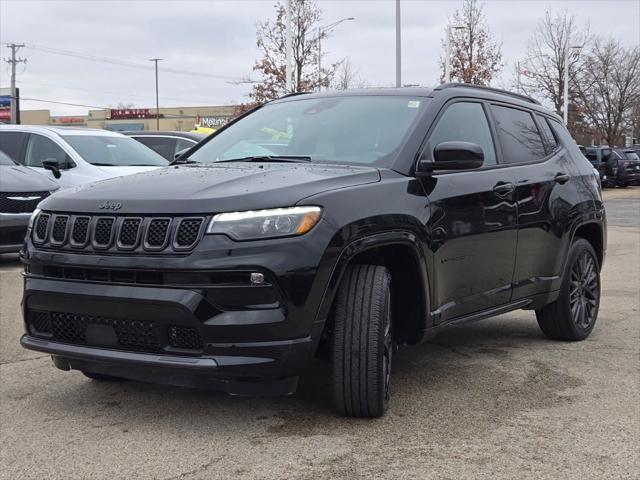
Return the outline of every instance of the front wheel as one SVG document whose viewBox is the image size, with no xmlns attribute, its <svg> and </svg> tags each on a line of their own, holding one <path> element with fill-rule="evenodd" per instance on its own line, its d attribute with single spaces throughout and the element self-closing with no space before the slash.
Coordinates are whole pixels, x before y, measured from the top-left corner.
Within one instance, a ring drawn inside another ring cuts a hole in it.
<svg viewBox="0 0 640 480">
<path fill-rule="evenodd" d="M 386 267 L 373 265 L 355 265 L 348 268 L 338 291 L 336 299 L 332 345 L 333 395 L 335 409 L 342 415 L 354 417 L 381 417 L 388 408 L 390 391 L 390 379 L 393 348 L 391 314 L 391 277 Z"/>
<path fill-rule="evenodd" d="M 594 327 L 599 309 L 600 295 L 600 280 L 598 259 L 594 250 L 590 243 L 584 239 L 578 237 L 571 246 L 564 276 L 558 299 L 554 302 L 536 311 L 536 315 L 540 328 L 549 339 L 572 341 L 582 340 L 589 336 Z"/>
</svg>

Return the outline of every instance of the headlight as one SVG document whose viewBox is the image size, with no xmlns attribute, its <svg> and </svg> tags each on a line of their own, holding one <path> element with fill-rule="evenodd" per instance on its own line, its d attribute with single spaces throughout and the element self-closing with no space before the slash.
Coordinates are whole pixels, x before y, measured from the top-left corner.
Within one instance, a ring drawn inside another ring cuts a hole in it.
<svg viewBox="0 0 640 480">
<path fill-rule="evenodd" d="M 28 229 L 31 230 L 35 221 L 35 220 L 41 211 L 39 208 L 36 208 L 32 213 L 29 220 L 28 225 Z"/>
<path fill-rule="evenodd" d="M 315 226 L 320 219 L 322 208 L 315 206 L 301 206 L 299 207 L 283 208 L 253 211 L 221 213 L 214 216 L 207 228 L 207 233 L 214 234 L 225 234 L 236 240 L 248 240 L 300 235 L 305 234 Z"/>
</svg>

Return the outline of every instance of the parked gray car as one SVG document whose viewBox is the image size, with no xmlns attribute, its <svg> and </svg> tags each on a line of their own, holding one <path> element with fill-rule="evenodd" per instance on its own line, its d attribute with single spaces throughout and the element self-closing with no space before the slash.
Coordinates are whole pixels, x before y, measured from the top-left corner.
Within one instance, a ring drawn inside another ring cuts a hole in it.
<svg viewBox="0 0 640 480">
<path fill-rule="evenodd" d="M 38 203 L 59 188 L 57 184 L 46 177 L 26 167 L 19 165 L 0 150 L 0 253 L 18 252 L 21 248 L 31 214 L 37 207 Z"/>
</svg>

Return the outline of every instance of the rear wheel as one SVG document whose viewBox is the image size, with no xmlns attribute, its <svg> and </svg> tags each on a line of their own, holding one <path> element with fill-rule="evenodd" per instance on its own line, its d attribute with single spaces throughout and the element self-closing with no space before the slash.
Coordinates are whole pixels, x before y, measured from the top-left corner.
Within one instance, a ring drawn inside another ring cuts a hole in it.
<svg viewBox="0 0 640 480">
<path fill-rule="evenodd" d="M 391 316 L 391 277 L 386 267 L 371 265 L 354 265 L 347 269 L 336 298 L 334 328 L 332 340 L 333 397 L 336 410 L 342 415 L 354 417 L 380 417 L 387 411 L 389 401 L 391 368 L 393 348 Z"/>
<path fill-rule="evenodd" d="M 537 319 L 540 327 L 546 336 L 552 339 L 572 341 L 582 340 L 588 337 L 594 327 L 599 309 L 600 293 L 600 281 L 598 260 L 595 251 L 589 242 L 581 238 L 577 238 L 570 248 L 568 261 L 558 300 L 536 311 Z"/>
</svg>

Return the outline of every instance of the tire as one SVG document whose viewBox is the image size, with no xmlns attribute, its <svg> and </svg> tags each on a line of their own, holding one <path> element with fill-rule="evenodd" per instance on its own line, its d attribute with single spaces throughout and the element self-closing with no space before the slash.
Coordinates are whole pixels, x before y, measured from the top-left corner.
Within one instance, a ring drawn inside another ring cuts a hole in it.
<svg viewBox="0 0 640 480">
<path fill-rule="evenodd" d="M 96 381 L 107 382 L 111 382 L 124 381 L 124 379 L 123 378 L 107 375 L 84 371 L 82 371 L 82 374 L 86 376 L 86 377 Z"/>
<path fill-rule="evenodd" d="M 332 370 L 334 407 L 339 414 L 351 417 L 380 417 L 386 412 L 389 402 L 391 366 L 393 347 L 391 324 L 391 277 L 386 267 L 371 265 L 356 265 L 348 267 L 337 293 L 334 315 L 334 326 L 332 340 Z"/>
<path fill-rule="evenodd" d="M 576 238 L 570 248 L 563 280 L 558 299 L 554 302 L 536 311 L 537 321 L 544 334 L 551 339 L 569 341 L 579 341 L 588 337 L 593 329 L 598 315 L 601 289 L 599 267 L 597 256 L 592 246 L 586 239 Z"/>
<path fill-rule="evenodd" d="M 627 188 L 628 186 L 628 184 L 626 183 L 618 183 L 618 187 L 621 188 Z"/>
</svg>

